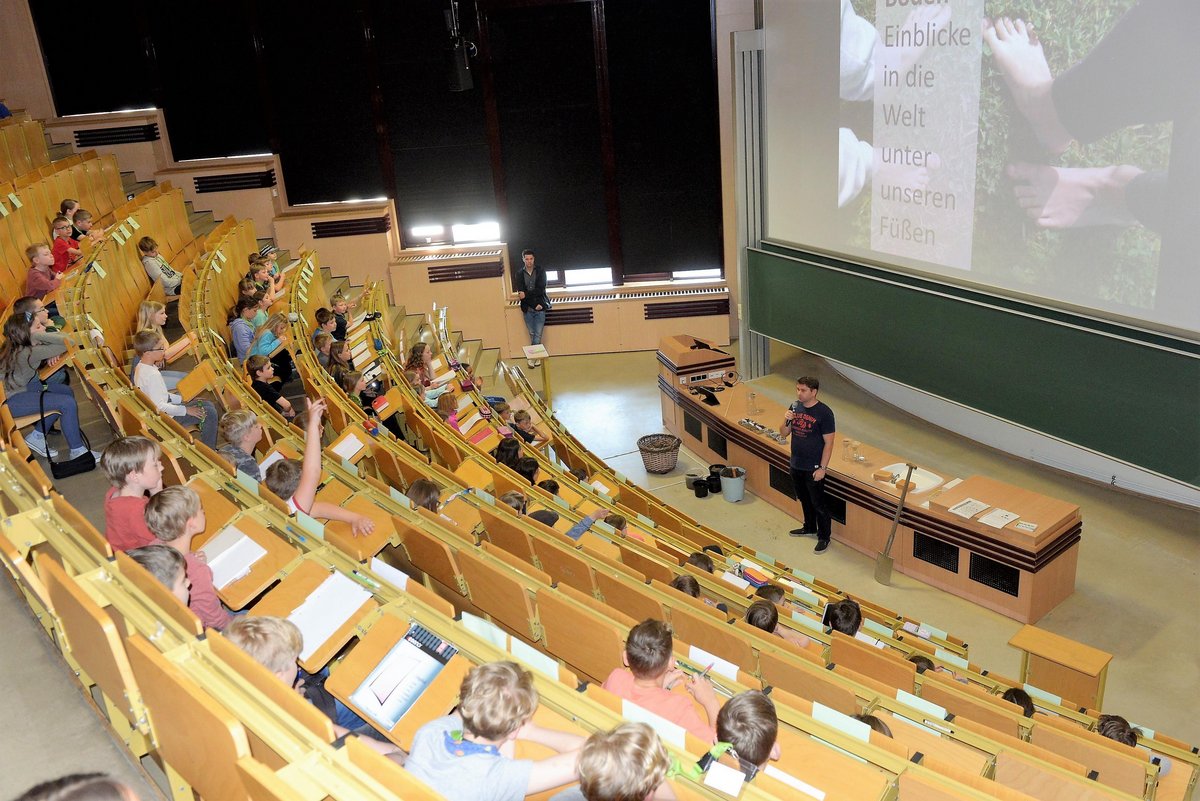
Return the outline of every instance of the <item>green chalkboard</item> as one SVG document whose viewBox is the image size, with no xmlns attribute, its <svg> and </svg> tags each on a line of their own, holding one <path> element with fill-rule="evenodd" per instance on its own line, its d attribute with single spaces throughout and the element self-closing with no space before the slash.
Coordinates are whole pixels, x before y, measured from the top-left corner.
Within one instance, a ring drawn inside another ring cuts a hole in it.
<svg viewBox="0 0 1200 801">
<path fill-rule="evenodd" d="M 1200 484 L 1200 357 L 1194 344 L 924 280 L 909 278 L 771 246 L 776 252 L 749 250 L 748 321 L 751 330 L 1194 485 Z"/>
</svg>

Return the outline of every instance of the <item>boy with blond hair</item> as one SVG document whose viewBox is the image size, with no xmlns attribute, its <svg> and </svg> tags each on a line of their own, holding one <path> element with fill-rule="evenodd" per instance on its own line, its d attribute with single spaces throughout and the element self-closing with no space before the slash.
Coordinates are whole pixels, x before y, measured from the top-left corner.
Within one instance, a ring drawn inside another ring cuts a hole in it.
<svg viewBox="0 0 1200 801">
<path fill-rule="evenodd" d="M 391 757 L 398 762 L 402 762 L 403 753 L 395 745 L 378 739 L 377 733 L 351 710 L 332 697 L 320 685 L 320 692 L 324 694 L 321 704 L 315 701 L 307 686 L 315 677 L 298 668 L 297 661 L 303 649 L 303 635 L 299 628 L 288 619 L 271 616 L 237 616 L 224 631 L 223 636 L 289 686 L 299 691 L 333 721 L 335 734 L 339 737 L 358 732 L 359 727 L 363 727 L 364 743 L 378 752 Z M 354 728 L 353 732 L 343 722 Z"/>
<path fill-rule="evenodd" d="M 675 795 L 664 782 L 670 766 L 670 758 L 655 732 L 647 724 L 639 722 L 626 722 L 607 732 L 595 732 L 586 742 L 581 752 L 578 767 L 580 785 L 577 793 L 563 793 L 551 800 L 558 801 L 581 796 L 588 801 L 641 801 L 651 799 L 674 799 Z"/>
<path fill-rule="evenodd" d="M 533 445 L 536 447 L 542 444 L 539 433 L 534 427 L 531 415 L 527 410 L 522 409 L 515 412 L 512 417 L 513 423 L 512 428 L 514 434 L 522 439 L 527 444 Z"/>
<path fill-rule="evenodd" d="M 335 338 L 339 340 L 345 340 L 347 332 L 349 319 L 348 312 L 357 306 L 357 303 L 351 303 L 347 297 L 339 291 L 330 299 L 331 307 L 336 323 L 334 331 Z"/>
<path fill-rule="evenodd" d="M 206 529 L 206 518 L 197 493 L 186 486 L 172 486 L 163 489 L 147 501 L 145 513 L 146 525 L 159 541 L 177 550 L 184 556 L 187 574 L 191 582 L 191 591 L 188 606 L 200 619 L 205 626 L 217 629 L 224 629 L 232 618 L 218 598 L 214 587 L 212 570 L 191 548 L 192 538 Z"/>
<path fill-rule="evenodd" d="M 647 619 L 630 630 L 623 656 L 624 668 L 614 668 L 603 684 L 603 688 L 655 714 L 681 726 L 706 743 L 713 743 L 716 733 L 710 721 L 715 721 L 720 705 L 711 682 L 703 676 L 696 675 L 686 678 L 686 690 L 706 712 L 707 720 L 701 719 L 689 697 L 671 691 L 671 687 L 685 678 L 685 673 L 674 666 L 672 631 L 664 621 Z"/>
<path fill-rule="evenodd" d="M 241 616 L 231 622 L 223 633 L 227 639 L 290 686 L 295 684 L 298 675 L 297 660 L 303 648 L 303 636 L 298 627 L 288 619 L 270 616 Z"/>
<path fill-rule="evenodd" d="M 117 438 L 106 447 L 100 459 L 100 465 L 112 486 L 105 495 L 104 505 L 105 517 L 105 536 L 114 551 L 125 551 L 157 543 L 157 537 L 146 527 L 145 510 L 148 502 L 147 493 L 154 495 L 163 489 L 161 450 L 157 442 L 141 436 Z"/>
<path fill-rule="evenodd" d="M 61 284 L 61 279 L 54 274 L 55 256 L 48 245 L 44 242 L 28 246 L 24 253 L 31 263 L 27 274 L 25 290 L 26 295 L 40 299 L 46 295 L 58 289 Z"/>
<path fill-rule="evenodd" d="M 168 342 L 160 333 L 150 329 L 145 329 L 134 335 L 133 344 L 139 360 L 133 374 L 133 382 L 155 405 L 158 411 L 174 418 L 181 426 L 199 425 L 201 441 L 210 448 L 216 448 L 218 419 L 216 410 L 212 402 L 205 399 L 196 399 L 189 405 L 184 405 L 182 396 L 169 392 L 160 371 L 165 362 Z"/>
<path fill-rule="evenodd" d="M 577 735 L 543 728 L 531 722 L 539 700 L 530 672 L 512 662 L 497 662 L 473 667 L 461 685 L 457 712 L 430 722 L 418 729 L 405 768 L 447 798 L 457 801 L 521 801 L 526 795 L 540 792 L 575 781 L 576 764 L 584 739 Z M 513 759 L 514 743 L 518 738 L 542 745 L 560 753 L 538 761 Z"/>
</svg>

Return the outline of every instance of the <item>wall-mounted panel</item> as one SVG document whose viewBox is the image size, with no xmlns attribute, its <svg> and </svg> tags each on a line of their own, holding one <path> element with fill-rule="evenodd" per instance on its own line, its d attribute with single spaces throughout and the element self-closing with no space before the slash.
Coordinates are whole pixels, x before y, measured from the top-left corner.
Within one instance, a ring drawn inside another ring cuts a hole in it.
<svg viewBox="0 0 1200 801">
<path fill-rule="evenodd" d="M 779 249 L 774 253 L 752 249 L 749 254 L 749 324 L 753 331 L 1192 484 L 1200 484 L 1200 348 L 1192 344 L 1000 298 L 867 270 L 836 260 Z"/>
</svg>

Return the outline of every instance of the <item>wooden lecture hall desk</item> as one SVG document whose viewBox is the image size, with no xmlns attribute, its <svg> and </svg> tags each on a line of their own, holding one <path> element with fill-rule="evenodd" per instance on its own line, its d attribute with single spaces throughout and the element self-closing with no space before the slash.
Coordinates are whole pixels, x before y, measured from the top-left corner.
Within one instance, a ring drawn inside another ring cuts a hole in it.
<svg viewBox="0 0 1200 801">
<path fill-rule="evenodd" d="M 1025 623 L 1035 622 L 1073 592 L 1082 524 L 1078 506 L 982 476 L 960 479 L 940 473 L 936 466 L 920 465 L 906 500 L 891 555 L 897 570 Z M 790 446 L 742 424 L 747 419 L 773 430 L 782 424 L 786 407 L 757 395 L 744 383 L 726 387 L 720 377 L 733 369 L 735 359 L 727 352 L 687 335 L 661 339 L 659 380 L 664 424 L 692 451 L 714 463 L 735 465 L 747 469 L 747 487 L 753 494 L 796 516 L 800 516 L 788 469 Z M 854 460 L 852 444 L 858 437 L 839 428 L 826 482 L 826 500 L 833 518 L 832 538 L 873 557 L 884 548 L 901 492 L 892 483 L 873 476 L 884 468 L 903 479 L 906 458 L 860 442 L 860 460 Z M 947 510 L 968 497 L 990 507 L 969 519 Z M 995 508 L 1020 516 L 998 529 L 979 521 Z M 709 405 L 699 387 L 722 389 L 708 396 L 718 403 Z M 1016 526 L 1020 523 L 1037 525 L 1032 532 Z"/>
</svg>

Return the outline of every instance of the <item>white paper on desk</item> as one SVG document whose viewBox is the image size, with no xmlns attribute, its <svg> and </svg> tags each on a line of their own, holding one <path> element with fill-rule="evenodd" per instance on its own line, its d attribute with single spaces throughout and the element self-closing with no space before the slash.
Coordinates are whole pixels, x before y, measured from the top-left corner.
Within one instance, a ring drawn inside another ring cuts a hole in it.
<svg viewBox="0 0 1200 801">
<path fill-rule="evenodd" d="M 1014 528 L 1027 532 L 1032 532 L 1037 531 L 1038 525 L 1029 521 L 1021 521 L 1015 524 Z"/>
<path fill-rule="evenodd" d="M 404 679 L 418 666 L 419 662 L 416 654 L 399 651 L 383 665 L 380 673 L 369 685 L 370 691 L 381 705 L 387 704 L 388 699 Z"/>
<path fill-rule="evenodd" d="M 1000 508 L 996 508 L 979 518 L 979 522 L 997 529 L 1001 529 L 1009 523 L 1020 518 L 1017 514 Z"/>
<path fill-rule="evenodd" d="M 695 646 L 690 646 L 688 657 L 692 662 L 706 667 L 711 664 L 713 672 L 736 682 L 739 668 L 736 664 L 732 663 Z"/>
<path fill-rule="evenodd" d="M 622 707 L 621 714 L 625 721 L 646 723 L 667 743 L 681 749 L 685 747 L 685 728 L 651 712 L 626 699 L 622 699 Z"/>
<path fill-rule="evenodd" d="M 813 709 L 812 716 L 815 720 L 830 726 L 865 742 L 869 742 L 869 734 L 871 730 L 869 725 L 817 702 L 813 702 Z"/>
<path fill-rule="evenodd" d="M 516 637 L 511 637 L 509 651 L 516 659 L 531 668 L 555 681 L 559 679 L 559 665 L 554 659 L 542 653 Z"/>
<path fill-rule="evenodd" d="M 286 274 L 292 270 L 301 263 L 301 259 L 295 259 L 285 267 L 281 270 L 281 274 Z"/>
<path fill-rule="evenodd" d="M 446 371 L 435 376 L 432 380 L 432 384 L 437 385 L 443 384 L 453 380 L 456 374 L 452 371 Z"/>
<path fill-rule="evenodd" d="M 463 611 L 460 621 L 464 628 L 502 651 L 508 652 L 508 634 L 497 626 L 481 617 Z"/>
<path fill-rule="evenodd" d="M 951 489 L 963 482 L 961 478 L 955 478 L 943 484 L 943 489 Z"/>
<path fill-rule="evenodd" d="M 854 634 L 855 639 L 877 648 L 882 649 L 886 645 L 877 639 L 870 636 L 860 631 Z"/>
<path fill-rule="evenodd" d="M 727 571 L 722 574 L 721 578 L 727 582 L 743 590 L 749 587 L 749 582 L 731 571 Z"/>
<path fill-rule="evenodd" d="M 773 571 L 768 569 L 761 565 L 747 558 L 744 557 L 740 560 L 742 565 L 753 569 L 768 576 L 772 575 Z"/>
<path fill-rule="evenodd" d="M 368 312 L 363 312 L 353 318 L 350 328 L 356 328 L 364 322 Z"/>
<path fill-rule="evenodd" d="M 267 551 L 247 535 L 232 525 L 224 529 L 201 549 L 212 572 L 214 586 L 218 589 L 222 589 L 234 581 L 246 575 L 257 561 L 266 555 Z"/>
<path fill-rule="evenodd" d="M 401 590 L 405 590 L 410 577 L 400 570 L 383 561 L 377 557 L 373 557 L 370 563 L 370 570 L 389 584 Z"/>
<path fill-rule="evenodd" d="M 332 452 L 341 458 L 346 459 L 350 459 L 361 451 L 365 447 L 364 443 L 360 440 L 351 432 L 342 440 L 332 446 Z"/>
<path fill-rule="evenodd" d="M 473 404 L 473 398 L 468 394 L 464 394 L 459 398 L 456 409 L 456 413 L 461 412 L 466 408 Z"/>
<path fill-rule="evenodd" d="M 273 464 L 286 458 L 282 452 L 276 450 L 266 456 L 259 466 L 262 473 L 265 476 L 267 469 Z"/>
<path fill-rule="evenodd" d="M 745 780 L 745 774 L 741 771 L 718 762 L 712 762 L 706 771 L 703 778 L 703 784 L 725 794 L 736 798 L 740 793 Z"/>
<path fill-rule="evenodd" d="M 383 369 L 382 364 L 376 361 L 370 362 L 363 372 L 363 379 L 369 383 L 377 379 L 381 374 Z"/>
<path fill-rule="evenodd" d="M 358 362 L 368 355 L 369 349 L 365 340 L 357 346 L 352 346 L 351 351 L 351 356 L 353 361 Z"/>
<path fill-rule="evenodd" d="M 304 645 L 300 655 L 300 660 L 306 660 L 330 639 L 371 596 L 370 592 L 342 574 L 334 572 L 309 594 L 308 598 L 286 617 L 301 630 Z"/>
<path fill-rule="evenodd" d="M 979 500 L 971 498 L 966 498 L 948 509 L 948 511 L 965 519 L 970 519 L 991 507 L 990 505 Z"/>
<path fill-rule="evenodd" d="M 896 700 L 915 709 L 919 710 L 932 717 L 938 720 L 945 720 L 947 713 L 946 709 L 934 703 L 907 692 L 901 689 L 896 689 Z"/>
<path fill-rule="evenodd" d="M 769 764 L 764 770 L 765 774 L 799 791 L 804 794 L 820 801 L 824 801 L 825 796 L 825 792 L 808 784 L 793 776 Z"/>
<path fill-rule="evenodd" d="M 599 480 L 595 480 L 590 482 L 590 486 L 595 489 L 599 491 L 607 494 L 609 490 L 607 486 Z"/>
<path fill-rule="evenodd" d="M 468 432 L 478 423 L 483 419 L 478 412 L 475 412 L 467 419 L 459 423 L 459 428 L 461 432 Z"/>
</svg>

